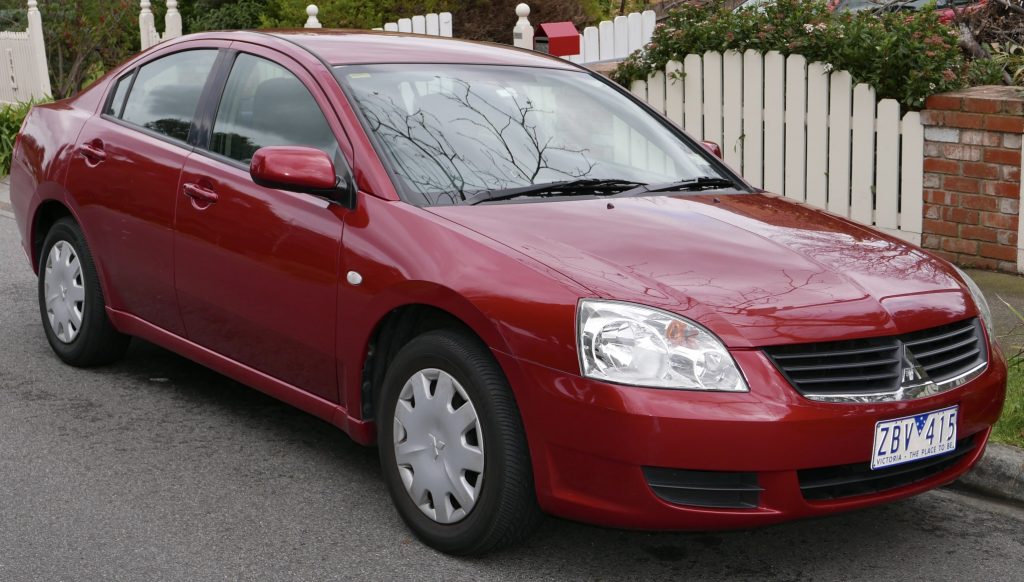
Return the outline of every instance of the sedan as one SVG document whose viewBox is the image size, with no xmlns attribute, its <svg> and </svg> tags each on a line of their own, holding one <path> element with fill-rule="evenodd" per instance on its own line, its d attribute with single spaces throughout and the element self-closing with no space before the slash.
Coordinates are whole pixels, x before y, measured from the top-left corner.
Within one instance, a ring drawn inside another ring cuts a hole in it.
<svg viewBox="0 0 1024 582">
<path fill-rule="evenodd" d="M 399 33 L 305 32 L 210 32 L 165 42 L 123 64 L 73 98 L 32 109 L 12 154 L 11 196 L 25 254 L 38 277 L 39 309 L 47 341 L 60 361 L 86 368 L 115 362 L 135 337 L 162 346 L 336 425 L 357 442 L 378 447 L 385 485 L 402 519 L 421 540 L 445 553 L 480 554 L 524 540 L 547 514 L 608 526 L 666 530 L 743 528 L 861 508 L 912 496 L 955 480 L 981 457 L 1005 396 L 1006 368 L 983 296 L 963 271 L 915 246 L 834 215 L 772 195 L 748 184 L 706 147 L 609 80 L 563 60 L 507 47 Z"/>
</svg>

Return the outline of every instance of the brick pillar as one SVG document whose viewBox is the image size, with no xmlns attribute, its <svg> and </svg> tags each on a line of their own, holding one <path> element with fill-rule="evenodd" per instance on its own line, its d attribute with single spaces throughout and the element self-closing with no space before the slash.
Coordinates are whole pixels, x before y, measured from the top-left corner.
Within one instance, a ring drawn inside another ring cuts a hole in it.
<svg viewBox="0 0 1024 582">
<path fill-rule="evenodd" d="M 922 246 L 961 266 L 1013 272 L 1024 272 L 1024 249 L 1019 249 L 1022 135 L 1024 131 L 1024 96 L 1014 87 L 988 86 L 977 87 L 930 97 L 922 114 L 924 133 L 924 208 Z"/>
</svg>

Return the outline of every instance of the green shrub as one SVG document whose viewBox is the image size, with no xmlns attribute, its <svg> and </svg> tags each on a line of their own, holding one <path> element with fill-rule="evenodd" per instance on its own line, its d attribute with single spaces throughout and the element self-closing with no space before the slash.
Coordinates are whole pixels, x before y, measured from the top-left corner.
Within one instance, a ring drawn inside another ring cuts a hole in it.
<svg viewBox="0 0 1024 582">
<path fill-rule="evenodd" d="M 1014 84 L 1021 85 L 1024 81 L 1024 46 L 1012 42 L 1002 43 L 994 42 L 987 45 L 987 49 L 991 56 L 991 60 L 982 60 L 977 62 L 982 63 L 986 63 L 992 67 L 999 67 L 1000 72 L 1005 70 Z"/>
<path fill-rule="evenodd" d="M 0 105 L 0 175 L 7 175 L 10 170 L 11 159 L 16 137 L 24 120 L 32 106 L 42 101 L 35 101 L 23 103 Z"/>
<path fill-rule="evenodd" d="M 1009 363 L 1006 399 L 1004 405 L 1001 417 L 995 426 L 992 435 L 993 441 L 1024 447 L 1024 362 L 1019 358 L 1012 358 Z"/>
<path fill-rule="evenodd" d="M 1008 333 L 1000 337 L 1000 342 L 1008 356 L 1008 372 L 1006 396 L 1001 416 L 992 433 L 993 441 L 1024 447 L 1024 347 L 1020 343 L 1024 336 L 1022 329 L 1024 325 L 1024 312 L 1016 308 L 1002 297 L 997 295 L 998 300 L 1007 307 L 1017 321 L 1017 325 Z"/>
<path fill-rule="evenodd" d="M 21 6 L 13 7 L 9 7 L 4 3 L 0 2 L 0 30 L 5 31 L 19 31 L 24 32 L 27 28 L 27 13 L 24 7 L 24 2 Z"/>
<path fill-rule="evenodd" d="M 714 0 L 703 5 L 685 4 L 676 9 L 657 29 L 647 48 L 632 55 L 615 71 L 614 78 L 624 85 L 662 69 L 669 60 L 680 60 L 689 54 L 702 54 L 707 51 L 745 50 L 778 51 L 785 55 L 801 54 L 811 62 L 818 61 L 830 64 L 834 69 L 849 71 L 856 83 L 868 83 L 876 89 L 878 98 L 894 98 L 907 108 L 920 109 L 929 95 L 962 88 L 971 80 L 992 81 L 992 70 L 969 66 L 958 45 L 958 37 L 951 27 L 940 23 L 934 10 L 877 14 L 866 12 L 833 14 L 821 0 L 779 0 L 761 5 L 764 9 L 751 9 L 734 12 L 725 7 L 720 0 Z"/>
<path fill-rule="evenodd" d="M 183 13 L 185 29 L 190 33 L 214 30 L 226 30 L 251 29 L 258 28 L 261 24 L 261 18 L 266 9 L 267 0 L 239 0 L 235 2 L 197 2 L 187 14 Z"/>
</svg>

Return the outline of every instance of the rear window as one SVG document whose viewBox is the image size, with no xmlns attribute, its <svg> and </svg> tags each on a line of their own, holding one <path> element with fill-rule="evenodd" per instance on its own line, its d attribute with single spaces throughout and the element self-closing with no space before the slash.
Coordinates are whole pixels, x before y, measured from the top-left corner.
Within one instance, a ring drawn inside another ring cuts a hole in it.
<svg viewBox="0 0 1024 582">
<path fill-rule="evenodd" d="M 187 140 L 193 118 L 208 76 L 217 57 L 217 50 L 195 50 L 178 53 L 156 60 L 140 68 L 121 116 L 123 120 L 171 138 L 183 141 Z"/>
<path fill-rule="evenodd" d="M 110 102 L 104 111 L 104 114 L 111 115 L 118 117 L 121 115 L 131 82 L 134 77 L 134 71 L 123 77 L 118 81 L 113 95 Z"/>
</svg>

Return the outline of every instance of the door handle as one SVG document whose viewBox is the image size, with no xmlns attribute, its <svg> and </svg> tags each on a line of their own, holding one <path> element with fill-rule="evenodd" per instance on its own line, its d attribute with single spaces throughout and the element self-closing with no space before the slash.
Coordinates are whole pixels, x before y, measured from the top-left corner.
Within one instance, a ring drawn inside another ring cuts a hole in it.
<svg viewBox="0 0 1024 582">
<path fill-rule="evenodd" d="M 183 187 L 184 194 L 196 201 L 207 205 L 212 204 L 217 202 L 219 198 L 216 192 L 208 188 L 202 186 L 196 183 L 186 183 Z"/>
<path fill-rule="evenodd" d="M 102 142 L 97 140 L 91 143 L 87 143 L 80 146 L 79 151 L 83 157 L 94 165 L 106 160 L 107 155 L 103 148 Z"/>
</svg>

